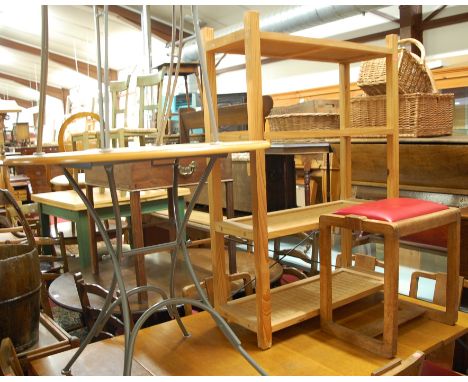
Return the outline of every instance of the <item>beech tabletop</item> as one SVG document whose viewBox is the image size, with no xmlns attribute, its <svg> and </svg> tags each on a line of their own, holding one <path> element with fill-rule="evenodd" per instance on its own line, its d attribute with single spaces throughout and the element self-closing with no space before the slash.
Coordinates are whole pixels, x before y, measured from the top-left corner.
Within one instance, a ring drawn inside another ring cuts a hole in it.
<svg viewBox="0 0 468 382">
<path fill-rule="evenodd" d="M 266 149 L 270 147 L 270 143 L 267 141 L 248 141 L 201 143 L 174 144 L 155 146 L 129 147 L 109 149 L 109 150 L 96 149 L 68 152 L 50 153 L 43 155 L 11 156 L 4 160 L 4 164 L 8 166 L 21 165 L 51 165 L 55 164 L 66 165 L 93 164 L 117 163 L 158 159 L 171 159 L 187 157 L 219 155 L 242 152 L 249 152 Z"/>
</svg>

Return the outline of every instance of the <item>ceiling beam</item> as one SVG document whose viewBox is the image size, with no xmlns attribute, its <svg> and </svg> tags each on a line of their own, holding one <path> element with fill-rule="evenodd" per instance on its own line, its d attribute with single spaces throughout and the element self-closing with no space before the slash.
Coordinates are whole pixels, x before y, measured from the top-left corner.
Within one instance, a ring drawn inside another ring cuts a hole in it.
<svg viewBox="0 0 468 382">
<path fill-rule="evenodd" d="M 447 6 L 448 5 L 444 5 L 440 6 L 430 14 L 422 21 L 427 22 L 431 20 L 437 15 L 444 10 Z"/>
<path fill-rule="evenodd" d="M 109 5 L 109 12 L 110 12 L 122 18 L 136 26 L 141 29 L 141 13 L 137 11 L 133 11 L 127 8 L 121 6 L 115 5 Z M 170 42 L 172 39 L 172 27 L 161 22 L 151 18 L 151 31 L 153 35 L 158 37 L 167 42 Z M 188 37 L 190 35 L 186 32 L 184 32 L 184 37 Z M 178 30 L 175 38 L 178 39 Z"/>
<path fill-rule="evenodd" d="M 32 100 L 27 100 L 12 96 L 3 94 L 0 93 L 0 98 L 3 99 L 8 100 L 12 100 L 16 101 L 18 105 L 24 108 L 29 108 L 33 106 L 35 106 L 34 103 L 36 101 Z"/>
<path fill-rule="evenodd" d="M 388 30 L 371 34 L 350 39 L 347 40 L 347 41 L 359 43 L 364 43 L 381 39 L 385 38 L 386 35 L 391 34 L 399 34 L 400 30 L 399 28 L 395 28 L 395 29 Z"/>
<path fill-rule="evenodd" d="M 430 20 L 423 22 L 423 30 L 433 29 L 435 28 L 452 25 L 457 23 L 468 22 L 468 13 L 460 13 L 462 14 L 457 14 L 452 16 L 448 16 L 443 18 L 435 19 Z"/>
<path fill-rule="evenodd" d="M 370 10 L 372 11 L 368 11 L 373 14 L 383 18 L 389 21 L 399 24 L 400 22 L 400 20 L 392 16 L 378 10 Z"/>
<path fill-rule="evenodd" d="M 55 87 L 48 85 L 46 88 L 46 94 L 52 97 L 57 98 L 61 100 L 65 103 L 67 98 L 69 94 L 69 89 Z M 23 78 L 16 77 L 5 73 L 0 72 L 0 78 L 8 80 L 30 88 L 35 90 L 39 90 L 33 86 L 33 81 L 28 80 Z M 39 83 L 37 85 L 39 88 Z"/>
<path fill-rule="evenodd" d="M 86 75 L 95 79 L 97 79 L 97 67 L 94 65 L 86 63 L 87 62 L 80 61 L 61 55 L 57 53 L 49 52 L 49 60 L 53 61 L 59 64 L 69 68 L 73 70 L 76 70 L 80 73 Z M 0 37 L 0 46 L 3 46 L 7 48 L 16 50 L 33 55 L 41 57 L 41 49 L 34 46 L 28 45 L 15 41 Z M 109 80 L 117 80 L 117 71 L 113 69 L 109 69 Z"/>
</svg>

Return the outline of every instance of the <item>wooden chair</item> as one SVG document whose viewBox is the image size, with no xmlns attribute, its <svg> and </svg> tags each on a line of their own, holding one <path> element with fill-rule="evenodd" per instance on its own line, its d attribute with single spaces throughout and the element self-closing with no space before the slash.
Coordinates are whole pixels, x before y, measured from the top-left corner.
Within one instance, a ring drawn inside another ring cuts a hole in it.
<svg viewBox="0 0 468 382">
<path fill-rule="evenodd" d="M 136 81 L 136 85 L 139 90 L 139 120 L 138 129 L 145 129 L 145 112 L 147 111 L 151 112 L 152 120 L 155 113 L 160 114 L 162 110 L 162 104 L 161 106 L 162 96 L 162 86 L 160 86 L 162 81 L 162 72 L 138 76 Z M 151 90 L 153 93 L 150 101 L 146 104 L 145 98 L 145 94 L 147 90 Z"/>
<path fill-rule="evenodd" d="M 370 374 L 373 376 L 461 376 L 463 375 L 439 364 L 431 361 L 427 359 L 427 355 L 420 351 L 417 351 L 407 358 L 403 360 L 399 358 L 396 358 L 382 367 L 375 370 Z"/>
<path fill-rule="evenodd" d="M 433 280 L 435 281 L 434 290 L 432 297 L 431 302 L 437 305 L 445 307 L 446 305 L 446 296 L 447 274 L 442 272 L 436 273 L 421 271 L 414 271 L 411 276 L 409 296 L 413 298 L 418 298 L 418 293 L 419 281 L 423 278 Z M 430 361 L 434 361 L 439 366 L 434 366 L 441 368 L 443 373 L 453 373 L 452 369 L 455 346 L 455 342 L 448 342 L 434 351 L 428 354 L 426 358 Z M 460 275 L 458 286 L 457 310 L 460 305 L 463 287 L 468 287 L 467 281 Z M 431 365 L 425 365 L 424 369 L 426 374 L 424 375 L 434 375 L 432 369 Z M 441 374 L 444 375 L 454 375 L 452 374 Z"/>
<path fill-rule="evenodd" d="M 414 271 L 411 276 L 409 296 L 413 298 L 418 298 L 417 295 L 418 291 L 419 281 L 422 278 L 430 279 L 435 281 L 434 291 L 432 299 L 432 303 L 442 306 L 446 307 L 446 296 L 447 274 L 442 272 L 436 273 L 421 271 Z M 459 276 L 458 293 L 458 307 L 460 304 L 463 287 L 468 287 L 468 281 L 461 276 Z"/>
<path fill-rule="evenodd" d="M 98 309 L 91 306 L 88 294 L 94 294 L 104 299 L 108 296 L 108 291 L 99 285 L 86 283 L 85 282 L 80 272 L 74 274 L 74 278 L 82 310 L 83 320 L 88 330 L 91 330 L 97 318 L 101 311 Z M 122 334 L 124 326 L 122 321 L 112 314 L 104 327 L 102 332 L 96 335 L 97 340 L 100 340 L 113 337 L 113 336 Z M 116 301 L 116 297 L 113 297 L 112 301 Z"/>
<path fill-rule="evenodd" d="M 245 295 L 249 295 L 253 294 L 253 290 L 252 281 L 250 274 L 245 272 L 230 274 L 229 276 L 229 280 L 231 287 L 231 291 L 240 289 L 244 290 Z M 213 277 L 209 277 L 200 282 L 201 287 L 205 289 L 209 301 L 213 305 L 214 300 Z M 198 298 L 197 290 L 194 284 L 190 285 L 186 286 L 182 289 L 182 296 L 190 298 Z M 189 315 L 192 314 L 192 305 L 184 305 L 185 315 Z M 240 279 L 243 284 L 239 284 Z"/>
<path fill-rule="evenodd" d="M 417 351 L 411 355 L 407 358 L 403 360 L 399 358 L 396 358 L 387 364 L 382 367 L 375 370 L 370 374 L 373 376 L 420 376 L 424 359 L 424 353 L 420 351 Z"/>
<path fill-rule="evenodd" d="M 96 147 L 99 147 L 100 138 L 99 134 L 95 129 L 95 123 L 100 121 L 100 117 L 96 113 L 90 112 L 79 112 L 72 115 L 65 119 L 60 128 L 57 139 L 60 152 L 83 150 Z M 50 179 L 51 191 L 60 191 L 72 189 L 65 175 L 59 175 Z M 81 187 L 85 187 L 85 179 L 84 174 L 80 173 L 73 169 L 72 172 L 73 176 L 80 186 Z M 83 119 L 84 119 L 85 126 L 83 131 L 70 132 L 74 123 Z M 53 216 L 53 221 L 56 232 L 58 232 L 57 221 L 57 217 Z M 75 223 L 72 222 L 72 236 L 75 237 Z"/>
<path fill-rule="evenodd" d="M 318 254 L 318 232 L 314 232 L 310 234 L 304 233 L 295 235 L 295 237 L 299 237 L 300 239 L 304 240 L 305 246 L 304 251 L 298 248 L 292 249 L 288 249 L 280 250 L 280 238 L 274 239 L 274 253 L 273 258 L 284 265 L 286 257 L 292 257 L 300 260 L 310 265 L 309 269 L 305 271 L 306 275 L 311 276 L 318 274 L 318 261 L 319 263 Z M 310 249 L 311 251 L 311 255 L 310 258 L 307 254 Z"/>
<path fill-rule="evenodd" d="M 131 75 L 129 74 L 126 80 L 120 81 L 111 81 L 109 84 L 109 90 L 111 94 L 112 102 L 112 122 L 111 126 L 114 130 L 117 126 L 116 122 L 118 114 L 123 114 L 124 118 L 124 128 L 127 127 L 127 121 L 128 99 L 128 92 L 130 81 Z M 124 102 L 124 106 L 122 109 L 120 106 L 120 98 L 123 92 L 125 94 Z"/>
<path fill-rule="evenodd" d="M 376 267 L 384 268 L 384 263 L 376 258 L 372 256 L 360 254 L 352 254 L 352 261 L 355 268 L 365 270 L 374 271 Z M 342 267 L 342 255 L 338 254 L 336 258 L 336 264 L 335 264 L 338 268 Z"/>
<path fill-rule="evenodd" d="M 5 338 L 1 340 L 0 349 L 0 375 L 7 376 L 22 376 L 24 375 L 23 371 L 12 342 L 9 338 Z"/>
<path fill-rule="evenodd" d="M 300 270 L 294 267 L 287 266 L 283 266 L 283 272 L 280 279 L 280 285 L 284 285 L 300 280 L 304 279 L 308 277 L 307 274 Z"/>
</svg>

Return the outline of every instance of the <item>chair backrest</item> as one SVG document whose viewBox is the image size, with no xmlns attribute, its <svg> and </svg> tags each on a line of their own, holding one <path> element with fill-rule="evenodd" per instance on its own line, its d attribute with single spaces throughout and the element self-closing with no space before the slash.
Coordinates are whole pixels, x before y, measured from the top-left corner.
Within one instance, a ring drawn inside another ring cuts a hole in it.
<svg viewBox="0 0 468 382">
<path fill-rule="evenodd" d="M 413 298 L 417 298 L 418 288 L 420 279 L 423 278 L 435 280 L 435 284 L 433 297 L 432 302 L 437 305 L 446 306 L 446 296 L 447 274 L 441 272 L 437 273 L 433 273 L 421 271 L 416 271 L 412 273 L 410 285 L 409 296 Z M 461 296 L 464 285 L 467 283 L 461 275 L 459 278 L 458 301 L 459 305 L 461 301 Z"/>
<path fill-rule="evenodd" d="M 353 254 L 352 257 L 352 261 L 354 261 L 354 266 L 361 269 L 374 271 L 377 266 L 380 267 L 384 268 L 384 263 L 381 261 L 372 256 L 360 254 Z M 341 254 L 338 254 L 336 258 L 336 267 L 341 267 Z"/>
<path fill-rule="evenodd" d="M 152 114 L 152 120 L 155 112 L 157 111 L 158 115 L 162 113 L 162 76 L 161 72 L 152 74 L 137 76 L 136 86 L 139 88 L 139 128 L 144 128 L 144 119 L 145 111 L 150 111 Z M 157 89 L 152 89 L 152 96 L 150 102 L 145 104 L 145 94 L 147 89 L 150 89 L 157 86 Z M 153 99 L 156 95 L 156 100 Z"/>
<path fill-rule="evenodd" d="M 131 75 L 129 74 L 126 80 L 122 81 L 111 81 L 109 84 L 109 89 L 111 94 L 112 100 L 112 121 L 111 128 L 117 128 L 116 124 L 117 114 L 123 113 L 124 117 L 124 127 L 127 127 L 127 121 L 128 99 L 128 92 L 130 81 Z M 120 98 L 123 92 L 125 95 L 124 107 L 123 110 L 120 106 Z"/>
<path fill-rule="evenodd" d="M 82 310 L 83 320 L 88 329 L 91 329 L 95 322 L 100 312 L 99 309 L 92 307 L 88 295 L 93 294 L 105 299 L 108 295 L 108 291 L 99 285 L 86 283 L 85 282 L 80 272 L 74 274 L 74 278 Z M 123 333 L 123 322 L 116 317 L 112 315 L 106 323 L 103 329 L 103 332 L 98 334 L 101 339 L 105 338 L 109 338 L 114 335 Z M 112 301 L 115 301 L 116 297 L 112 297 Z"/>
<path fill-rule="evenodd" d="M 248 121 L 247 104 L 237 104 L 218 108 L 218 125 L 220 132 L 220 141 L 227 141 L 244 140 L 248 139 L 248 130 L 239 131 L 239 126 L 246 126 Z M 205 128 L 204 117 L 204 111 L 190 112 L 184 112 L 179 114 L 179 124 L 182 135 L 189 137 L 191 130 L 200 129 L 204 132 Z M 263 119 L 265 122 L 265 117 L 270 113 L 273 103 L 271 96 L 263 96 Z M 234 127 L 226 131 L 222 131 L 229 126 Z M 185 130 L 184 134 L 181 130 Z"/>
<path fill-rule="evenodd" d="M 91 112 L 79 112 L 72 115 L 65 119 L 60 128 L 57 140 L 60 152 L 79 150 L 91 148 L 90 140 L 93 138 L 98 141 L 99 135 L 89 133 L 95 131 L 95 122 L 99 122 L 100 118 L 98 114 Z M 76 120 L 85 119 L 85 125 L 82 131 L 70 133 L 70 128 Z M 69 143 L 67 136 L 72 136 L 72 135 L 81 140 L 81 146 L 74 147 L 73 141 Z M 95 143 L 98 145 L 99 141 Z"/>
<path fill-rule="evenodd" d="M 250 274 L 246 272 L 241 272 L 228 275 L 231 288 L 231 291 L 244 290 L 245 295 L 249 295 L 253 294 L 253 290 L 252 281 Z M 211 304 L 215 303 L 214 302 L 214 294 L 213 277 L 209 277 L 200 282 L 200 286 L 206 290 L 207 297 Z M 196 288 L 194 284 L 186 286 L 182 289 L 182 296 L 190 298 L 197 298 L 198 296 Z M 192 314 L 192 306 L 188 304 L 184 305 L 185 314 L 188 315 Z M 236 282 L 241 280 L 243 284 L 239 287 L 240 284 Z"/>
<path fill-rule="evenodd" d="M 7 376 L 23 376 L 24 374 L 19 361 L 14 347 L 11 339 L 7 337 L 2 339 L 0 346 L 0 375 Z"/>
</svg>

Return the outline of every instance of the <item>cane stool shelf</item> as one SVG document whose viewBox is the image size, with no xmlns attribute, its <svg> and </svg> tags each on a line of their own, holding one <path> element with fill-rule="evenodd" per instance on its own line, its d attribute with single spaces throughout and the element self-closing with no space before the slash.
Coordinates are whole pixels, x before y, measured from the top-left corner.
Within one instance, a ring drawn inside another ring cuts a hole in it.
<svg viewBox="0 0 468 382">
<path fill-rule="evenodd" d="M 311 318 L 318 316 L 320 312 L 320 276 L 315 276 L 278 287 L 271 290 L 271 304 L 272 310 L 271 323 L 273 332 L 277 331 Z M 381 275 L 366 274 L 349 269 L 339 269 L 332 275 L 334 284 L 333 295 L 333 308 L 337 308 L 378 292 L 383 286 L 383 279 Z M 230 301 L 226 304 L 219 307 L 220 313 L 230 321 L 236 323 L 253 331 L 257 331 L 257 319 L 255 295 L 251 295 L 243 298 Z"/>
</svg>

